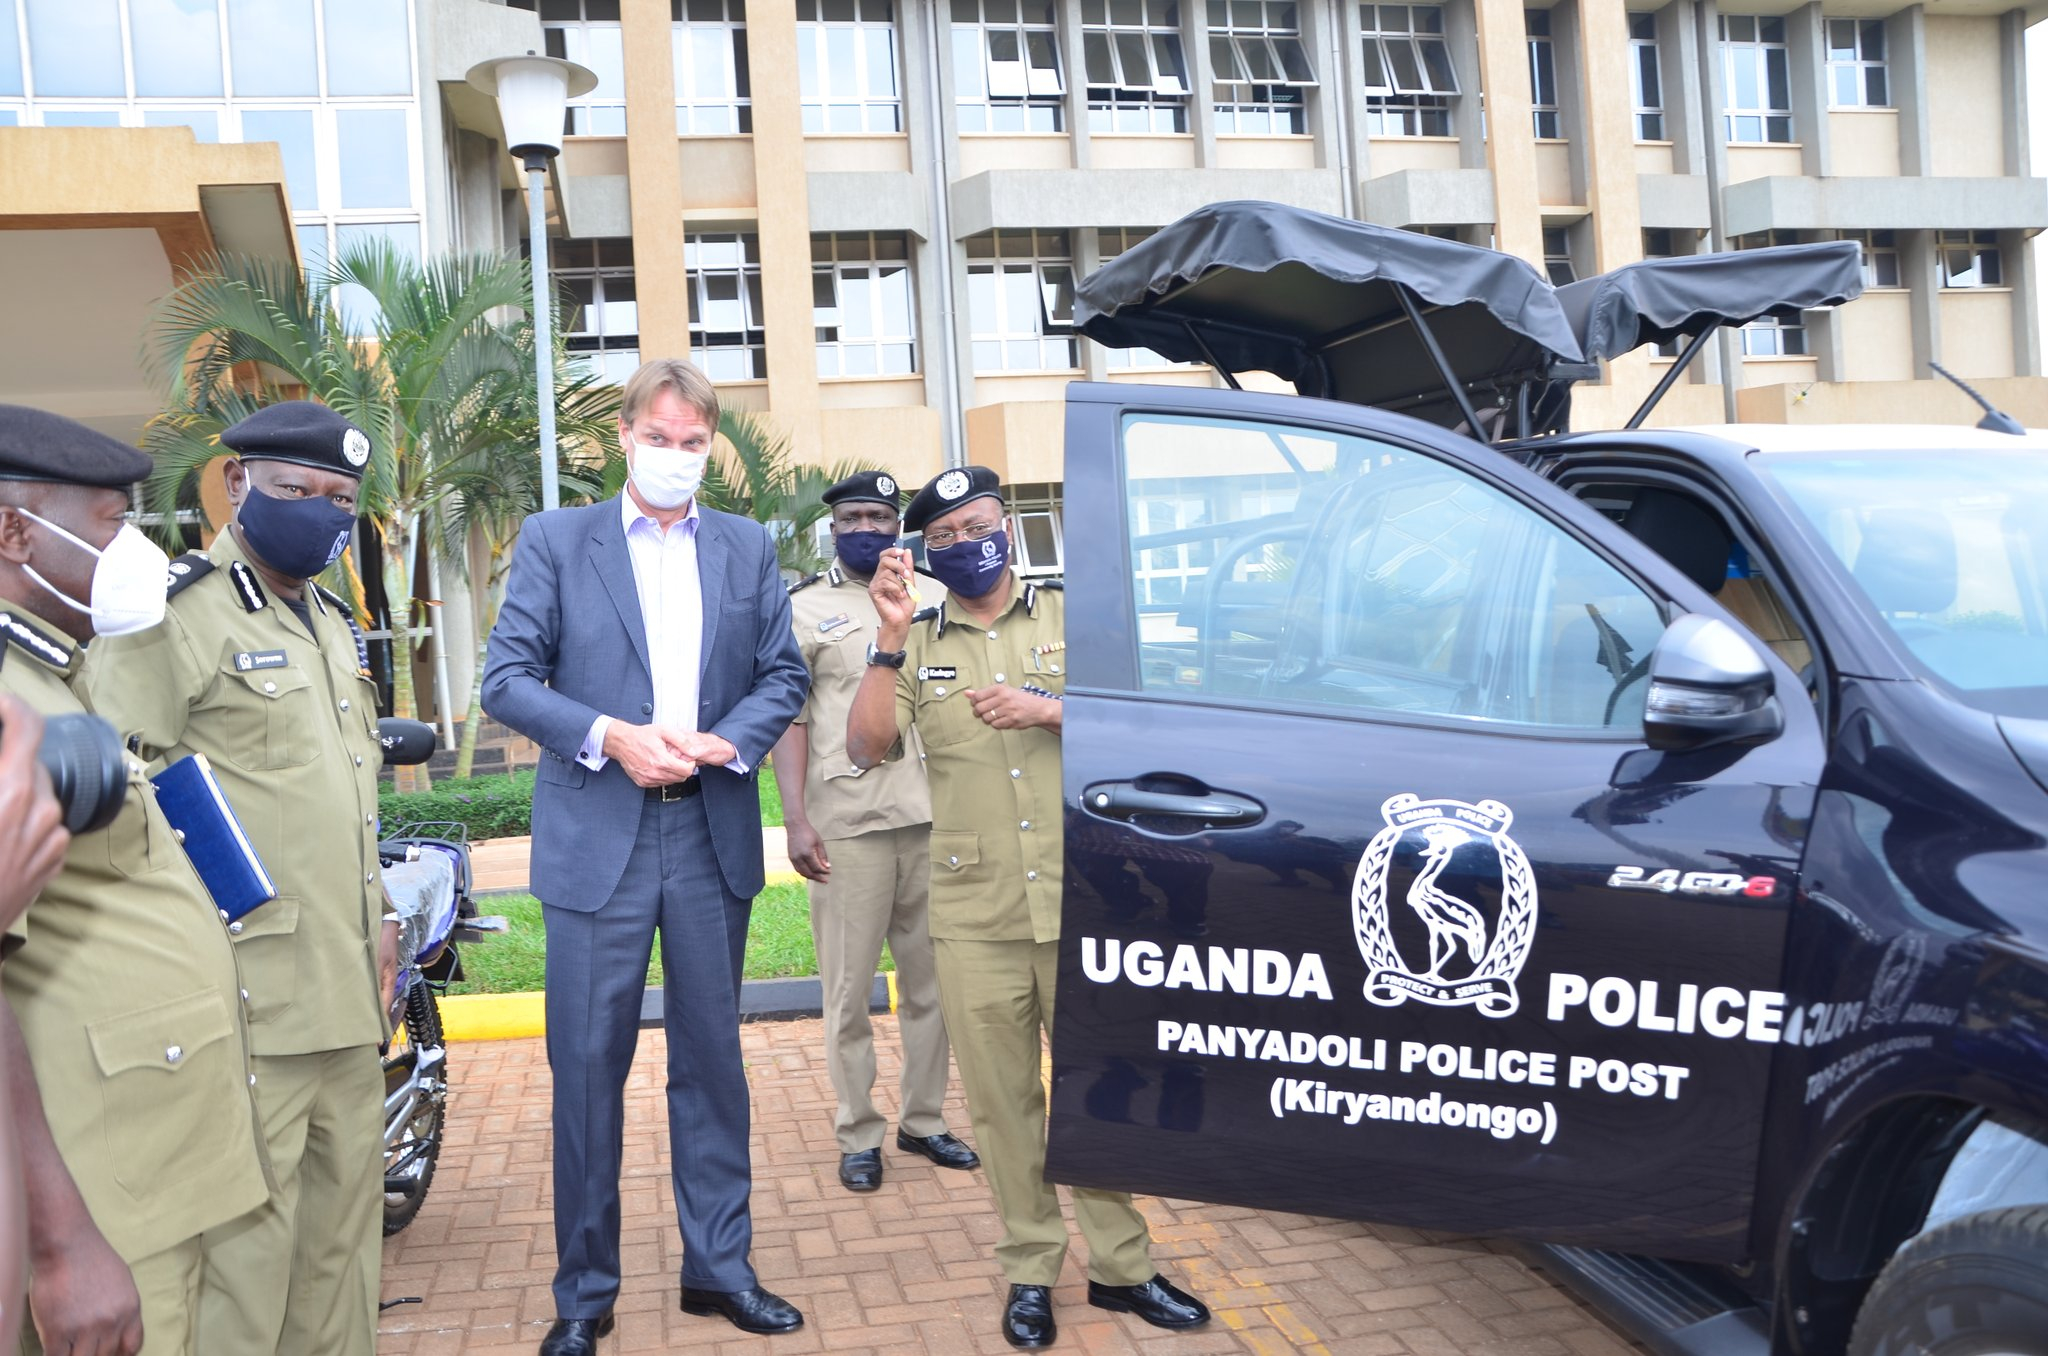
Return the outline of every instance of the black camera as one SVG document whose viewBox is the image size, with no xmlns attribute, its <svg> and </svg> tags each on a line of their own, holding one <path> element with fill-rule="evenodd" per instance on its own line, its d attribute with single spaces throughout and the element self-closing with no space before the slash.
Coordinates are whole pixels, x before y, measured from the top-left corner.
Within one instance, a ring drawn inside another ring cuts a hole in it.
<svg viewBox="0 0 2048 1356">
<path fill-rule="evenodd" d="M 104 829 L 117 817 L 127 795 L 128 766 L 122 743 L 114 727 L 102 718 L 87 713 L 46 717 L 38 761 L 48 774 L 62 812 L 64 827 L 73 835 Z"/>
</svg>

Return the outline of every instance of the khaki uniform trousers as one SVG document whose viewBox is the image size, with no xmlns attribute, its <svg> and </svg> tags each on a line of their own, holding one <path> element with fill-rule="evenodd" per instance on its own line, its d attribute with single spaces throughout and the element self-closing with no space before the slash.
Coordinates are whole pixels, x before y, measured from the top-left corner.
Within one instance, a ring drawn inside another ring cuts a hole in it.
<svg viewBox="0 0 2048 1356">
<path fill-rule="evenodd" d="M 383 1074 L 374 1045 L 309 1054 L 252 1057 L 257 1103 L 278 1189 L 263 1206 L 206 1234 L 200 1326 L 207 1352 L 323 1356 L 374 1356 L 381 1268 Z"/>
<path fill-rule="evenodd" d="M 809 884 L 812 929 L 820 971 L 829 1070 L 837 1101 L 834 1132 L 842 1155 L 877 1148 L 883 1143 L 887 1119 L 876 1110 L 871 1095 L 877 1072 L 869 1010 L 873 981 L 885 937 L 894 959 L 902 1060 L 898 1123 L 903 1132 L 920 1139 L 945 1131 L 942 1107 L 949 1071 L 948 1041 L 939 1002 L 927 921 L 929 881 L 928 823 L 824 840 L 831 878 Z"/>
<path fill-rule="evenodd" d="M 204 1251 L 201 1238 L 194 1237 L 150 1256 L 126 1263 L 139 1295 L 144 1339 L 138 1356 L 194 1356 L 225 1349 L 201 1345 L 198 1330 L 198 1313 L 202 1287 Z M 44 1351 L 31 1319 L 23 1319 L 20 1349 L 22 1356 L 41 1356 Z"/>
<path fill-rule="evenodd" d="M 1058 944 L 1028 941 L 933 939 L 942 1003 L 976 1138 L 1006 1231 L 996 1254 L 1009 1283 L 1051 1286 L 1057 1282 L 1068 1243 L 1055 1187 L 1044 1180 L 1046 1105 L 1040 1032 L 1052 1032 Z M 1153 1278 L 1148 1226 L 1126 1193 L 1073 1188 L 1074 1215 L 1089 1246 L 1089 1279 L 1108 1285 L 1135 1285 Z"/>
</svg>

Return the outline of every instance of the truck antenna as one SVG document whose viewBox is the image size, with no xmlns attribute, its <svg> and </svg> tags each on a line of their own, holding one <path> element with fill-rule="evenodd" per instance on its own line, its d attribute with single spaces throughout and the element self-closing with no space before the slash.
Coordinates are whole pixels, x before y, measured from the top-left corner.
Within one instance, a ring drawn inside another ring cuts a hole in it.
<svg viewBox="0 0 2048 1356">
<path fill-rule="evenodd" d="M 1967 383 L 1937 362 L 1930 362 L 1930 366 L 1935 372 L 1955 385 L 1985 412 L 1976 426 L 1980 429 L 2024 436 L 2026 430 L 2022 424 L 2011 416 L 1999 410 L 1987 399 Z"/>
</svg>

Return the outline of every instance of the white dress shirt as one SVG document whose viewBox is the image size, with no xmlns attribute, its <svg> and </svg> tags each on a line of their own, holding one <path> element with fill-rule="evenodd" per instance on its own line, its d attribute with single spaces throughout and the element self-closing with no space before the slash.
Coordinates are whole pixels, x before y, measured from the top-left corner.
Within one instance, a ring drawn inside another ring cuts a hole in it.
<svg viewBox="0 0 2048 1356">
<path fill-rule="evenodd" d="M 689 731 L 698 731 L 698 701 L 704 606 L 699 569 L 697 535 L 701 520 L 694 496 L 685 515 L 665 531 L 656 519 L 643 511 L 628 489 L 620 492 L 621 514 L 644 627 L 653 687 L 653 722 Z M 609 759 L 602 753 L 604 738 L 612 717 L 601 713 L 594 722 L 576 761 L 593 770 L 601 769 Z M 746 771 L 736 762 L 733 770 Z"/>
</svg>

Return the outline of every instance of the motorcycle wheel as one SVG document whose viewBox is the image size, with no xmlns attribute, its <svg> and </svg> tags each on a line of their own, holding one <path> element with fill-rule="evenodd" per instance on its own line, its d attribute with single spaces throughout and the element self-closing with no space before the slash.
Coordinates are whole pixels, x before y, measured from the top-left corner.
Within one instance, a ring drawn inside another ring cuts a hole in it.
<svg viewBox="0 0 2048 1356">
<path fill-rule="evenodd" d="M 418 1214 L 433 1180 L 446 1120 L 445 1092 L 447 1069 L 444 1061 L 439 1074 L 440 1088 L 422 1096 L 398 1140 L 386 1152 L 383 1234 L 387 1238 L 405 1229 Z M 407 997 L 404 1020 L 406 1042 L 415 1050 L 433 1049 L 445 1046 L 437 1000 L 432 989 L 424 983 L 415 983 Z"/>
</svg>

